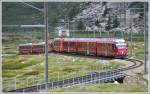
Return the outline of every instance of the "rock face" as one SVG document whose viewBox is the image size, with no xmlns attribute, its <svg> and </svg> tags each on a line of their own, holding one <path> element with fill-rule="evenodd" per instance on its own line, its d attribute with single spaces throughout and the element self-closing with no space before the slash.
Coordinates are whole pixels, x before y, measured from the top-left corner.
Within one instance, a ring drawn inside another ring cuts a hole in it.
<svg viewBox="0 0 150 94">
<path fill-rule="evenodd" d="M 120 29 L 125 31 L 126 32 L 132 31 L 136 33 L 141 32 L 143 32 L 143 18 L 140 18 L 140 14 L 139 13 L 129 9 L 128 6 L 129 8 L 130 3 L 99 3 L 92 3 L 88 8 L 84 10 L 75 17 L 74 20 L 80 20 L 82 19 L 87 27 L 89 28 L 89 27 L 93 30 L 98 30 L 102 28 L 102 30 L 104 30 L 108 31 L 113 29 L 120 28 Z M 118 25 L 115 27 L 111 26 L 117 22 L 114 21 L 113 23 L 113 21 L 115 18 L 115 16 L 118 21 Z M 109 30 L 106 30 L 106 26 L 108 25 L 110 24 L 110 28 Z M 107 21 L 111 20 L 110 21 L 110 23 Z M 97 25 L 96 22 L 96 21 L 98 21 Z M 108 18 L 110 17 L 111 19 Z"/>
<path fill-rule="evenodd" d="M 102 2 L 104 3 L 90 3 L 86 9 L 85 9 L 75 17 L 74 16 L 74 21 L 77 22 L 82 20 L 84 23 L 86 27 L 86 30 L 91 30 L 108 31 L 112 31 L 110 30 L 116 31 L 116 29 L 123 32 L 128 32 L 133 31 L 135 33 L 143 32 L 143 19 L 140 13 L 135 11 L 132 10 L 134 9 L 130 9 L 129 6 L 132 3 L 106 3 Z"/>
</svg>

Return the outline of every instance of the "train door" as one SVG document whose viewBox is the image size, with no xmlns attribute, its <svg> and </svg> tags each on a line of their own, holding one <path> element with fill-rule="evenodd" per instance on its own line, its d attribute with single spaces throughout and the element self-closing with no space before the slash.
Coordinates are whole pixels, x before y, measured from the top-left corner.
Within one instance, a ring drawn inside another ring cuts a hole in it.
<svg viewBox="0 0 150 94">
<path fill-rule="evenodd" d="M 93 54 L 96 55 L 96 42 L 89 42 L 88 45 L 88 52 L 89 54 Z"/>
<path fill-rule="evenodd" d="M 105 47 L 104 45 L 104 56 L 108 56 L 108 43 L 104 43 Z"/>
<path fill-rule="evenodd" d="M 60 40 L 56 40 L 55 42 L 54 40 L 54 50 L 58 52 L 60 51 L 60 44 L 61 44 Z"/>
<path fill-rule="evenodd" d="M 38 45 L 40 49 L 40 52 L 38 53 L 44 53 L 45 51 L 45 44 L 41 44 L 43 45 Z"/>
<path fill-rule="evenodd" d="M 89 42 L 83 42 L 82 46 L 82 50 L 85 55 L 87 54 L 87 50 L 88 48 L 87 43 Z M 89 51 L 88 52 L 89 54 Z"/>
<path fill-rule="evenodd" d="M 53 42 L 50 42 L 48 45 L 48 52 L 50 52 L 54 49 L 54 45 Z"/>
<path fill-rule="evenodd" d="M 97 55 L 103 56 L 107 56 L 107 47 L 106 43 L 98 43 L 97 46 Z"/>
<path fill-rule="evenodd" d="M 115 44 L 113 42 L 112 47 L 112 56 L 115 56 L 116 48 Z"/>
<path fill-rule="evenodd" d="M 70 42 L 68 40 L 67 45 L 67 52 L 70 52 Z"/>
<path fill-rule="evenodd" d="M 84 53 L 85 54 L 87 50 L 87 42 L 79 42 L 77 43 L 78 45 L 77 49 L 78 53 Z"/>
<path fill-rule="evenodd" d="M 71 52 L 72 46 L 72 42 L 68 41 L 65 41 L 64 44 L 64 51 L 67 52 Z"/>
<path fill-rule="evenodd" d="M 89 46 L 90 42 L 87 42 L 86 47 L 87 45 L 86 54 L 89 55 L 90 53 L 90 46 L 89 48 L 90 44 Z"/>
<path fill-rule="evenodd" d="M 69 45 L 70 52 L 76 52 L 76 42 L 72 41 L 74 42 L 70 42 L 70 47 Z"/>
<path fill-rule="evenodd" d="M 43 48 L 42 45 L 40 45 L 34 44 L 33 47 L 32 51 L 33 49 L 33 53 L 38 54 L 39 54 L 43 52 Z"/>
<path fill-rule="evenodd" d="M 110 43 L 106 46 L 108 47 L 107 52 L 107 56 L 112 56 L 113 54 L 113 45 L 114 44 Z"/>
<path fill-rule="evenodd" d="M 98 43 L 97 46 L 97 55 L 103 55 L 104 53 L 104 49 L 103 51 L 104 47 L 103 43 Z"/>
<path fill-rule="evenodd" d="M 66 41 L 64 41 L 64 52 L 68 52 L 68 42 Z"/>
</svg>

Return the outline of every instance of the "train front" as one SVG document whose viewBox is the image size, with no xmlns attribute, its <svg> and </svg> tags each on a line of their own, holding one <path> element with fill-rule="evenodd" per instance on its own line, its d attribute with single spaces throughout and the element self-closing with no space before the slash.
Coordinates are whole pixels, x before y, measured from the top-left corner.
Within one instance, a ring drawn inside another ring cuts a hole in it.
<svg viewBox="0 0 150 94">
<path fill-rule="evenodd" d="M 128 43 L 123 39 L 117 39 L 115 42 L 116 50 L 115 51 L 115 55 L 116 57 L 120 57 L 123 58 L 128 56 Z"/>
</svg>

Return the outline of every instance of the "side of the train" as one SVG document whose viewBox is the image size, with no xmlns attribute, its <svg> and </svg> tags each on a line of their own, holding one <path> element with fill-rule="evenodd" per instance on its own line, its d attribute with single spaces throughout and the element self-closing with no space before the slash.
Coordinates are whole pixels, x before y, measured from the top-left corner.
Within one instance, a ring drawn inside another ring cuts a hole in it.
<svg viewBox="0 0 150 94">
<path fill-rule="evenodd" d="M 87 54 L 85 55 L 93 54 L 91 55 L 106 56 L 127 56 L 128 54 L 128 44 L 124 39 L 106 38 L 99 39 L 95 38 L 56 38 L 52 41 L 54 42 L 49 43 L 48 48 L 48 50 L 49 52 L 54 51 L 62 53 L 63 52 L 78 53 Z M 44 43 L 34 44 L 30 43 L 28 44 L 24 44 L 19 46 L 19 53 L 22 54 L 37 54 L 44 53 L 45 49 L 45 43 L 43 42 Z"/>
<path fill-rule="evenodd" d="M 88 55 L 91 54 L 101 56 L 127 56 L 128 54 L 128 43 L 123 39 L 106 38 L 101 39 L 91 38 L 66 38 L 62 39 L 58 38 L 54 40 L 54 46 L 53 50 L 57 52 L 65 52 L 80 53 Z"/>
<path fill-rule="evenodd" d="M 19 54 L 40 54 L 45 52 L 45 44 L 43 41 L 42 43 L 34 44 L 33 43 L 23 44 L 19 45 Z M 51 52 L 53 47 L 52 47 L 51 43 L 49 44 L 48 45 L 48 52 Z"/>
</svg>

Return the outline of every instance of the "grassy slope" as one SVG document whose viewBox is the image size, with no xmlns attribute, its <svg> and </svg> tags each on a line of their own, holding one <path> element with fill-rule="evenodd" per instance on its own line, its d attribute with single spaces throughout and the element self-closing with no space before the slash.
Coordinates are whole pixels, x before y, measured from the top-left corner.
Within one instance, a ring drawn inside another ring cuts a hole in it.
<svg viewBox="0 0 150 94">
<path fill-rule="evenodd" d="M 61 88 L 50 90 L 47 91 L 49 92 L 140 92 L 147 91 L 147 87 L 144 85 L 137 85 L 139 86 L 135 85 L 131 85 L 117 84 L 105 83 L 107 84 L 100 84 L 86 85 L 82 85 L 69 88 Z"/>
<path fill-rule="evenodd" d="M 123 66 L 123 65 L 117 62 L 113 62 L 111 59 L 107 64 L 103 63 L 102 65 L 101 61 L 98 60 L 92 59 L 86 59 L 81 57 L 77 57 L 67 56 L 55 54 L 49 54 L 49 76 L 50 76 L 49 80 L 50 82 L 73 77 L 79 77 L 79 76 L 87 74 L 91 72 L 97 71 L 101 71 L 104 69 L 115 69 L 120 67 Z M 31 80 L 35 79 L 40 81 L 37 82 L 40 83 L 44 82 L 44 78 L 43 80 L 44 74 L 44 54 L 41 55 L 26 55 L 20 56 L 22 55 L 16 55 L 10 56 L 3 58 L 2 67 L 3 78 L 5 78 L 5 81 L 9 81 L 9 79 L 13 79 L 16 77 L 21 83 L 16 84 L 18 88 L 26 86 L 27 78 L 31 78 Z M 36 83 L 34 82 L 30 82 L 29 80 L 28 85 L 31 85 Z M 8 84 L 4 82 L 4 86 L 8 86 L 6 85 Z M 10 89 L 10 86 L 9 88 L 7 87 L 7 89 Z M 22 82 L 24 85 L 21 85 Z M 37 79 L 37 75 L 39 76 Z M 98 63 L 97 61 L 98 61 L 100 62 Z"/>
<path fill-rule="evenodd" d="M 132 57 L 131 54 L 131 42 L 129 42 L 129 57 L 136 58 L 137 59 L 144 60 L 144 42 L 133 42 L 132 45 L 133 45 L 132 48 Z"/>
</svg>

